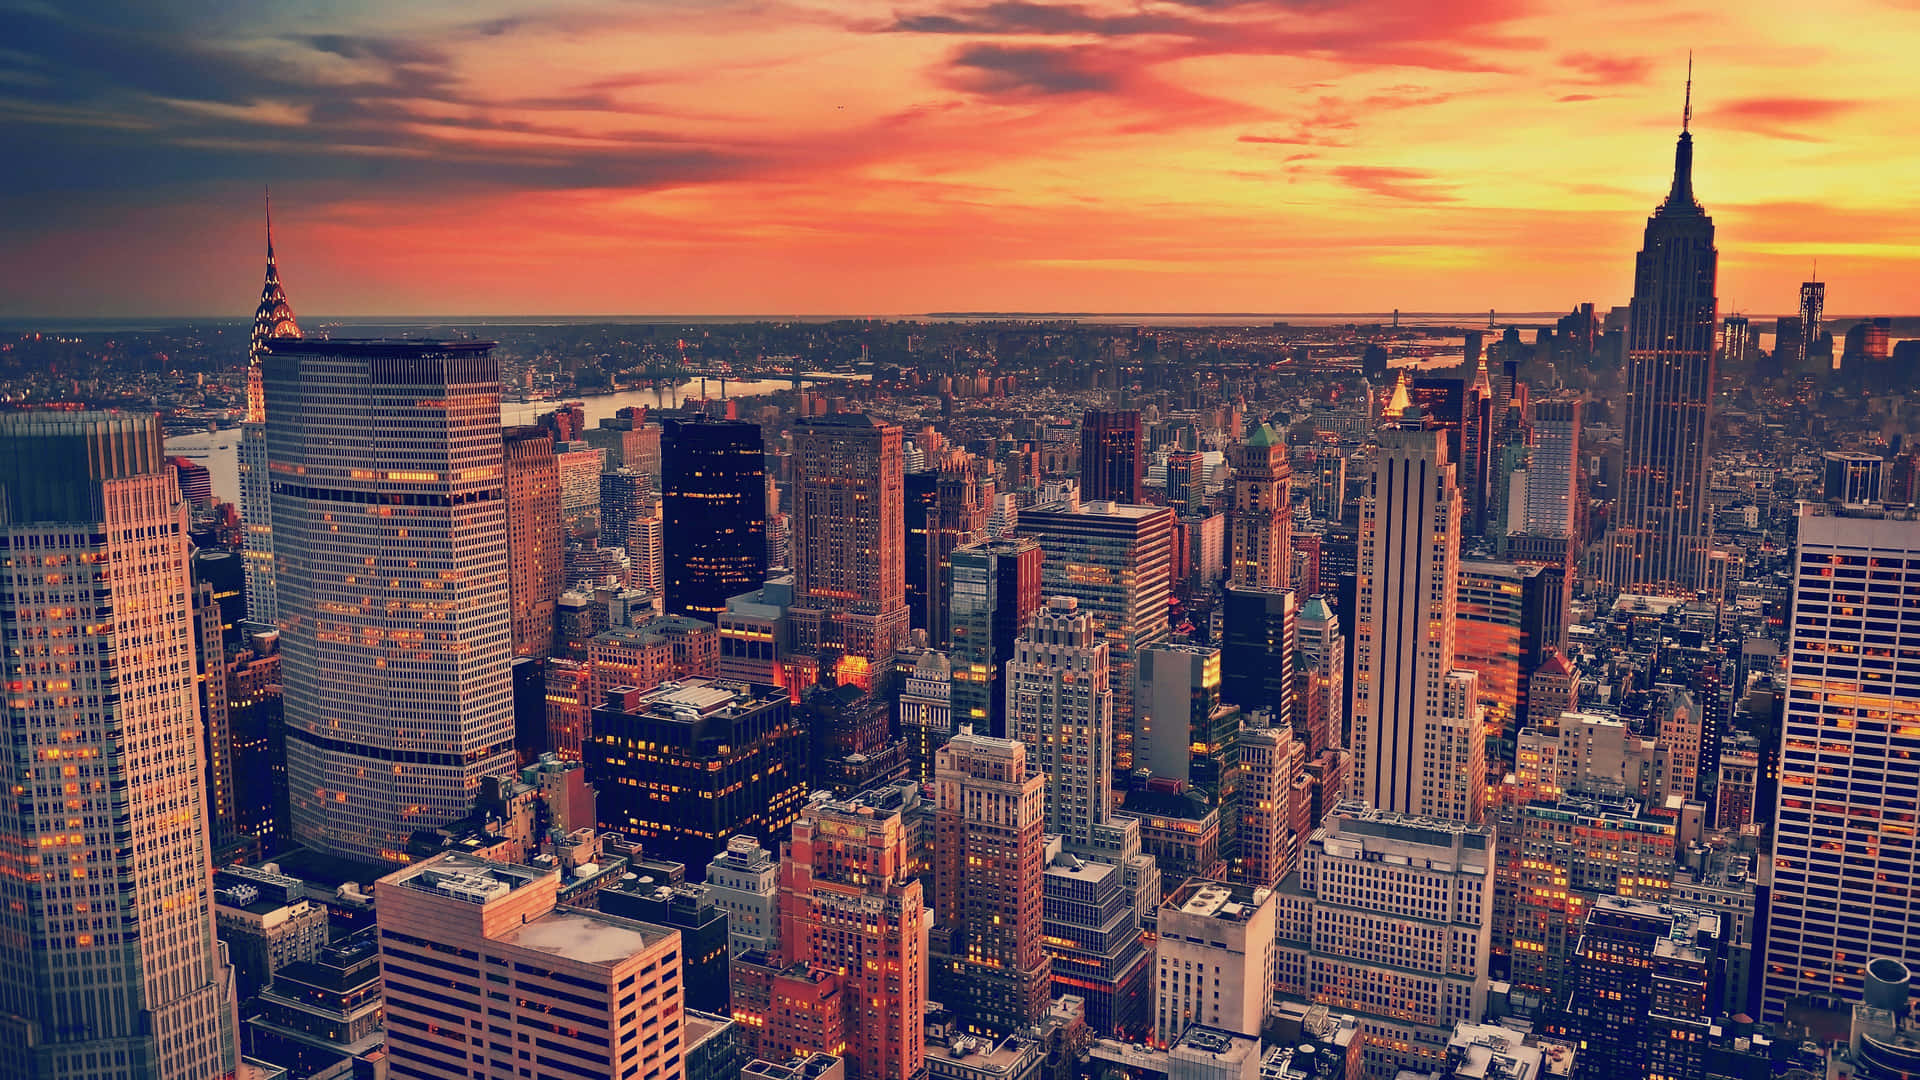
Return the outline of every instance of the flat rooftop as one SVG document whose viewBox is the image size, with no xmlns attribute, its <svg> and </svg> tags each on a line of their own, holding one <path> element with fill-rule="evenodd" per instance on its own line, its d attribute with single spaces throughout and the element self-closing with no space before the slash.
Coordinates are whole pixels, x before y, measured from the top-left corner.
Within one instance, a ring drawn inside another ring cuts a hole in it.
<svg viewBox="0 0 1920 1080">
<path fill-rule="evenodd" d="M 403 887 L 483 905 L 552 873 L 533 867 L 494 861 L 449 851 L 398 871 L 381 879 L 380 885 Z"/>
<path fill-rule="evenodd" d="M 486 354 L 498 344 L 492 341 L 468 340 L 453 341 L 432 339 L 390 338 L 349 339 L 343 338 L 274 338 L 265 343 L 268 353 L 275 355 L 303 355 L 396 358 Z"/>
<path fill-rule="evenodd" d="M 602 915 L 581 909 L 560 908 L 533 920 L 501 938 L 502 943 L 587 964 L 612 967 L 644 951 L 674 932 L 666 928 Z"/>
<path fill-rule="evenodd" d="M 1265 898 L 1261 893 L 1249 887 L 1201 879 L 1191 879 L 1176 889 L 1162 901 L 1162 911 L 1176 911 L 1186 915 L 1212 918 L 1234 922 L 1247 922 Z"/>
</svg>

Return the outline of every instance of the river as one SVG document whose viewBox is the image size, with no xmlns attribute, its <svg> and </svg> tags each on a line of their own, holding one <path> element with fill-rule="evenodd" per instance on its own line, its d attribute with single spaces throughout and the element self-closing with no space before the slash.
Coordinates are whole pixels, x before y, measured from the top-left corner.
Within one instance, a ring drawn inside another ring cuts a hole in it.
<svg viewBox="0 0 1920 1080">
<path fill-rule="evenodd" d="M 503 427 L 528 424 L 567 401 L 580 401 L 590 428 L 626 407 L 673 408 L 676 402 L 700 397 L 701 381 L 695 377 L 670 388 L 635 390 L 534 402 L 502 401 L 501 411 Z M 220 500 L 239 505 L 237 456 L 240 434 L 238 428 L 189 434 L 165 440 L 167 453 L 199 463 L 209 470 L 213 491 Z M 791 378 L 728 380 L 726 389 L 728 399 L 768 394 L 792 388 Z M 828 388 L 870 376 L 803 376 L 803 384 L 809 387 Z M 718 398 L 721 390 L 718 378 L 709 378 L 706 383 L 708 395 Z"/>
</svg>

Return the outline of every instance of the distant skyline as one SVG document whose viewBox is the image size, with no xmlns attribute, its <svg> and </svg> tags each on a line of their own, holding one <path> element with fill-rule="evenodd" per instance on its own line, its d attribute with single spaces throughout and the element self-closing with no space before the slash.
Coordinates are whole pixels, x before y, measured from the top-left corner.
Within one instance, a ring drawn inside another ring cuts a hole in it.
<svg viewBox="0 0 1920 1080">
<path fill-rule="evenodd" d="M 263 187 L 273 186 L 278 261 L 296 311 L 367 316 L 986 312 L 1549 311 L 1627 303 L 1639 233 L 1665 191 L 1689 47 L 1694 53 L 1695 191 L 1720 229 L 1720 312 L 1789 313 L 1816 257 L 1836 314 L 1905 314 L 1920 261 L 1919 145 L 1907 135 L 1920 7 L 1914 0 L 1834 0 L 1811 17 L 1803 4 L 1575 3 L 1570 0 L 853 0 L 629 0 L 426 2 L 395 9 L 367 0 L 253 4 L 216 0 L 57 6 L 0 0 L 0 138 L 11 150 L 0 188 L 0 319 L 245 316 L 259 296 Z"/>
</svg>

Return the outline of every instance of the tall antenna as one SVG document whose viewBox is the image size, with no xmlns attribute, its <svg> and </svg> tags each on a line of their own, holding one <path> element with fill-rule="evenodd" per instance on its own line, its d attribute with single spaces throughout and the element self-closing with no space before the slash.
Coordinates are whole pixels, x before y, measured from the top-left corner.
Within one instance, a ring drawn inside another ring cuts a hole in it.
<svg viewBox="0 0 1920 1080">
<path fill-rule="evenodd" d="M 1687 80 L 1686 81 L 1685 101 L 1683 107 L 1683 133 L 1688 130 L 1690 123 L 1691 108 L 1690 103 L 1692 60 L 1691 50 L 1689 51 Z"/>
</svg>

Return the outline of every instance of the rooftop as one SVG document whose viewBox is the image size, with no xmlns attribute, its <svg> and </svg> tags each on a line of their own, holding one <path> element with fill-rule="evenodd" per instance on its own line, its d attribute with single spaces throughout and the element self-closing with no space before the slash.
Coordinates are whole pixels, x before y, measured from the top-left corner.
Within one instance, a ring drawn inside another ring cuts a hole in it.
<svg viewBox="0 0 1920 1080">
<path fill-rule="evenodd" d="M 491 351 L 497 343 L 491 341 L 453 341 L 429 339 L 385 338 L 363 339 L 328 338 L 275 338 L 265 343 L 266 351 L 272 355 L 342 356 L 374 358 L 422 358 L 461 355 L 479 355 Z"/>
<path fill-rule="evenodd" d="M 1177 911 L 1185 915 L 1206 917 L 1235 922 L 1248 922 L 1268 896 L 1267 892 L 1242 885 L 1230 884 L 1195 878 L 1187 881 L 1166 896 L 1161 905 L 1162 911 Z"/>
<path fill-rule="evenodd" d="M 382 886 L 397 886 L 454 898 L 481 906 L 552 873 L 533 867 L 499 862 L 454 852 L 448 852 L 412 865 L 381 879 Z"/>
<path fill-rule="evenodd" d="M 646 950 L 674 932 L 668 928 L 604 915 L 583 909 L 558 908 L 527 923 L 501 938 L 504 943 L 586 964 L 612 967 Z"/>
</svg>

